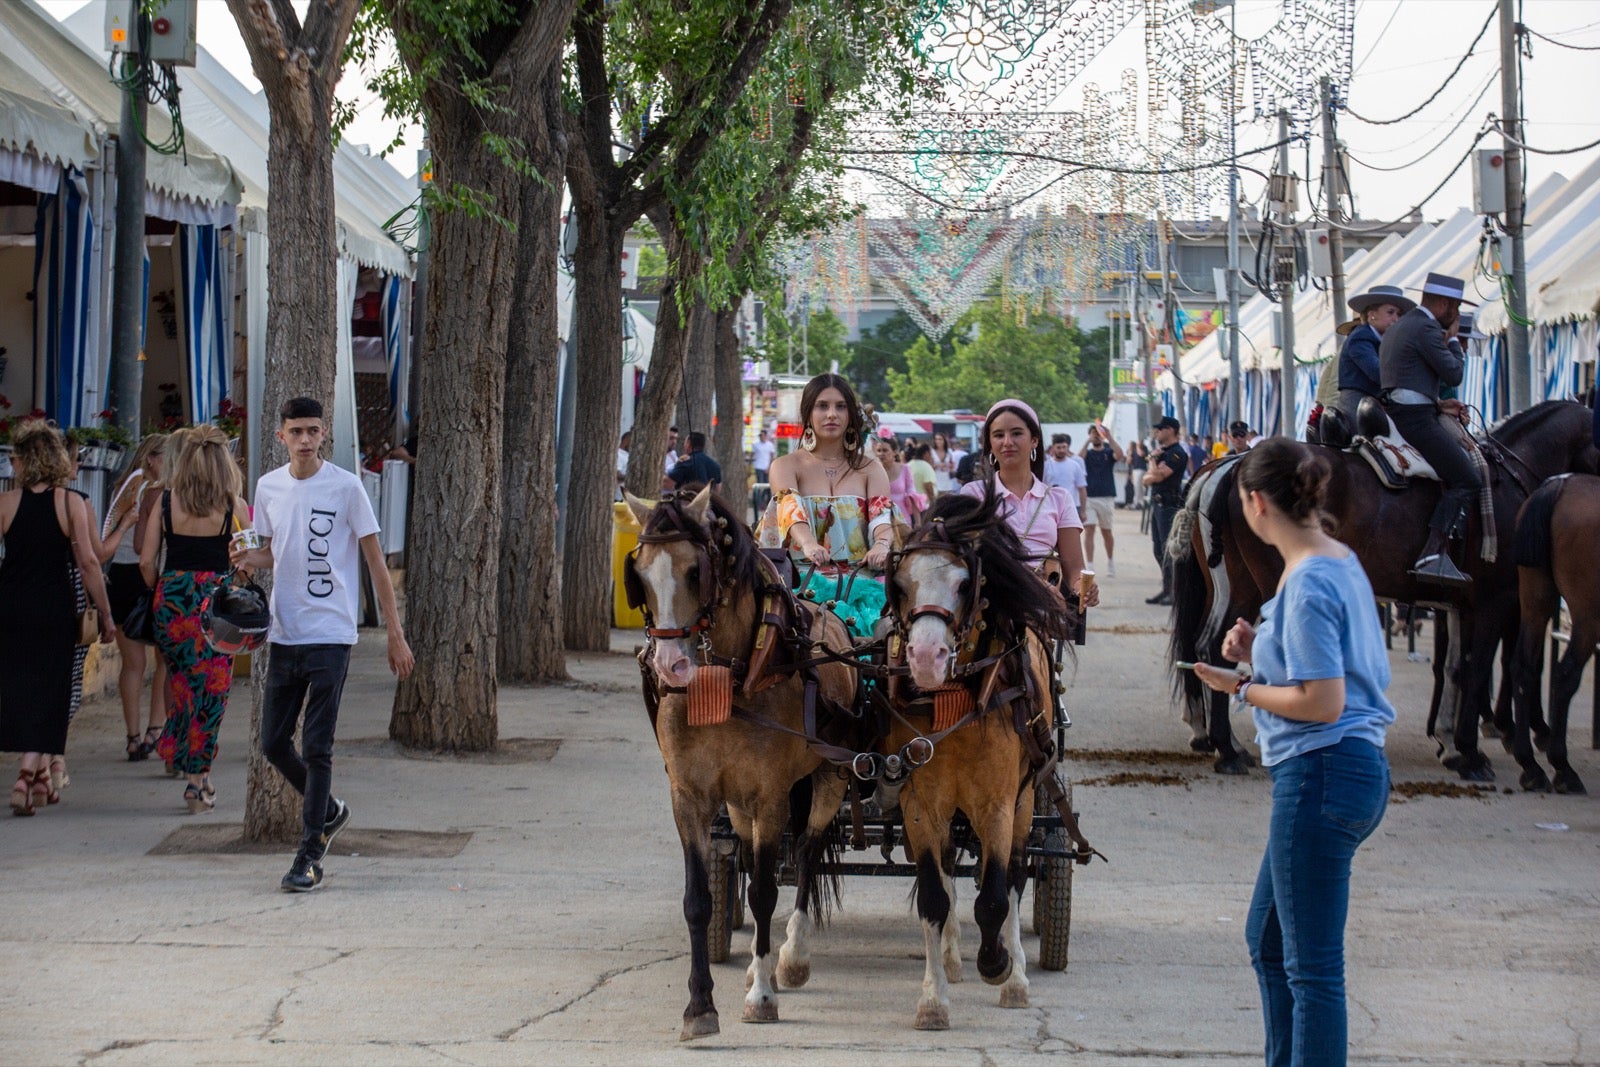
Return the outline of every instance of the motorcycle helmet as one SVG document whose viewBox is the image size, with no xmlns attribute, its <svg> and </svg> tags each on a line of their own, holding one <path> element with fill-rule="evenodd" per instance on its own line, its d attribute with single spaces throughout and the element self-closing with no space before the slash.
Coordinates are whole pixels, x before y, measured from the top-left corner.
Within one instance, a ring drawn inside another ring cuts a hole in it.
<svg viewBox="0 0 1600 1067">
<path fill-rule="evenodd" d="M 252 581 L 240 586 L 227 580 L 201 607 L 201 624 L 208 644 L 218 653 L 230 656 L 252 651 L 265 644 L 270 630 L 271 616 L 267 598 L 263 590 Z"/>
</svg>

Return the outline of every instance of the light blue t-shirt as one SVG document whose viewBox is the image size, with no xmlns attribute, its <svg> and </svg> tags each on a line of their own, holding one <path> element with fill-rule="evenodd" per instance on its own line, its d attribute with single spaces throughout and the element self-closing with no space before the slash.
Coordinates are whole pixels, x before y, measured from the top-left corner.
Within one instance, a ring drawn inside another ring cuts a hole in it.
<svg viewBox="0 0 1600 1067">
<path fill-rule="evenodd" d="M 1345 710 L 1334 723 L 1300 722 L 1253 707 L 1263 766 L 1272 766 L 1284 760 L 1355 736 L 1383 748 L 1387 726 L 1395 720 L 1395 712 L 1384 693 L 1390 681 L 1390 670 L 1371 584 L 1353 551 L 1342 560 L 1314 555 L 1291 570 L 1279 595 L 1264 604 L 1252 651 L 1253 680 L 1268 685 L 1286 685 L 1339 677 L 1345 680 Z"/>
</svg>

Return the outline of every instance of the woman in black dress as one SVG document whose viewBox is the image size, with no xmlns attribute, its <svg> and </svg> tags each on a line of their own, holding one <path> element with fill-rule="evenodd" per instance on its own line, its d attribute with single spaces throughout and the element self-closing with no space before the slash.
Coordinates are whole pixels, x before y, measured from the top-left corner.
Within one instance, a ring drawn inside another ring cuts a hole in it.
<svg viewBox="0 0 1600 1067">
<path fill-rule="evenodd" d="M 50 779 L 49 756 L 64 753 L 79 620 L 69 568 L 75 559 L 82 581 L 99 613 L 99 636 L 103 644 L 112 641 L 113 629 L 102 575 L 93 554 L 86 513 L 64 487 L 70 476 L 70 463 L 64 440 L 54 426 L 42 420 L 28 420 L 15 433 L 13 458 L 17 488 L 0 494 L 0 535 L 5 539 L 5 558 L 0 563 L 0 751 L 22 752 L 19 774 L 9 800 L 16 815 L 32 815 L 38 803 L 56 803 L 60 796 Z"/>
</svg>

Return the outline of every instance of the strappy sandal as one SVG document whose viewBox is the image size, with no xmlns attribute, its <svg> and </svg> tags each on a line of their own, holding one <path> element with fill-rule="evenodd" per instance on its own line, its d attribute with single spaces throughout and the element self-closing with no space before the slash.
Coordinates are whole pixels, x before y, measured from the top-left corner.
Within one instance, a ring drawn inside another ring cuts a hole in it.
<svg viewBox="0 0 1600 1067">
<path fill-rule="evenodd" d="M 10 805 L 14 816 L 31 816 L 35 814 L 35 809 L 31 800 L 32 773 L 27 771 L 19 771 L 18 777 L 10 795 Z"/>
<path fill-rule="evenodd" d="M 208 813 L 214 810 L 214 802 L 207 799 L 200 787 L 190 784 L 185 787 L 184 794 L 184 799 L 190 814 L 197 814 Z"/>
<path fill-rule="evenodd" d="M 32 793 L 33 803 L 35 807 L 59 804 L 61 797 L 58 789 L 52 782 L 48 765 L 39 768 L 34 772 L 32 784 Z"/>
<path fill-rule="evenodd" d="M 202 797 L 213 809 L 215 805 L 217 793 L 211 781 L 209 774 L 202 777 L 201 790 Z"/>
<path fill-rule="evenodd" d="M 127 762 L 137 762 L 148 758 L 148 752 L 143 745 L 140 734 L 125 735 L 127 740 L 126 752 Z"/>
<path fill-rule="evenodd" d="M 52 782 L 56 789 L 64 789 L 69 787 L 72 782 L 68 773 L 64 756 L 54 756 L 49 762 L 49 770 Z"/>
<path fill-rule="evenodd" d="M 162 727 L 146 727 L 143 735 L 143 739 L 139 746 L 141 754 L 138 758 L 142 760 L 147 758 L 156 751 L 158 741 L 162 731 Z"/>
</svg>

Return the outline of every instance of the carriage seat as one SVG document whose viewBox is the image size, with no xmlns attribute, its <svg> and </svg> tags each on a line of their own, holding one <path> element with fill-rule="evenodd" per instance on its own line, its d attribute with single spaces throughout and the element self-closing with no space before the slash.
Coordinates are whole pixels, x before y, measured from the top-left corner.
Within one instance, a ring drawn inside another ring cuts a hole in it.
<svg viewBox="0 0 1600 1067">
<path fill-rule="evenodd" d="M 1358 407 L 1356 433 L 1347 451 L 1359 456 L 1369 464 L 1385 487 L 1398 490 L 1406 488 L 1409 481 L 1415 479 L 1439 481 L 1438 474 L 1417 449 L 1404 440 L 1387 412 L 1375 397 L 1362 397 Z"/>
</svg>

